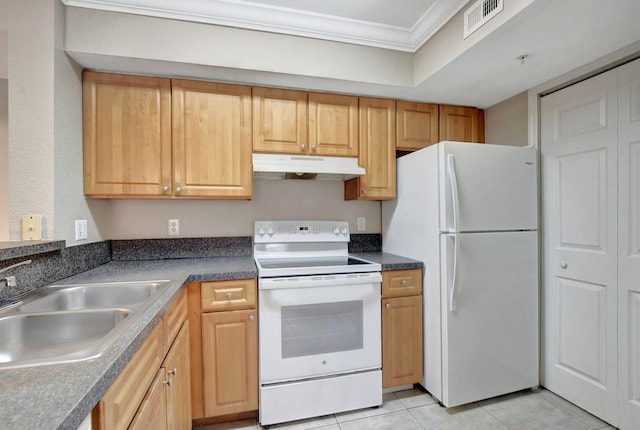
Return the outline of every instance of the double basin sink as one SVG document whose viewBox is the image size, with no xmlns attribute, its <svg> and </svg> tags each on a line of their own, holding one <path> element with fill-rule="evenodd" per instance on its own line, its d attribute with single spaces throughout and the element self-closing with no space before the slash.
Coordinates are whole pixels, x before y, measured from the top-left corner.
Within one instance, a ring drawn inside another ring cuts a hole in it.
<svg viewBox="0 0 640 430">
<path fill-rule="evenodd" d="M 135 321 L 135 316 L 149 306 L 160 292 L 169 285 L 169 281 L 142 281 L 132 282 L 65 285 L 54 285 L 42 288 L 15 298 L 11 304 L 0 311 L 0 368 L 20 367 L 86 360 L 100 356 L 108 346 L 112 344 L 124 330 Z"/>
</svg>

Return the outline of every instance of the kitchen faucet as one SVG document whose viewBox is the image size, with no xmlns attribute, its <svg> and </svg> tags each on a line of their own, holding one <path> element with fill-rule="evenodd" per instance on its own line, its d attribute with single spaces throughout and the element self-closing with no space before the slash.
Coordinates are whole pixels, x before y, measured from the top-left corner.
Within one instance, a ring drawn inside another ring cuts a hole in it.
<svg viewBox="0 0 640 430">
<path fill-rule="evenodd" d="M 8 276 L 8 277 L 0 279 L 0 293 L 6 286 L 15 287 L 17 284 L 15 276 Z M 0 274 L 12 269 L 23 265 L 27 265 L 32 263 L 32 259 L 29 259 L 9 266 L 4 268 L 0 269 Z"/>
</svg>

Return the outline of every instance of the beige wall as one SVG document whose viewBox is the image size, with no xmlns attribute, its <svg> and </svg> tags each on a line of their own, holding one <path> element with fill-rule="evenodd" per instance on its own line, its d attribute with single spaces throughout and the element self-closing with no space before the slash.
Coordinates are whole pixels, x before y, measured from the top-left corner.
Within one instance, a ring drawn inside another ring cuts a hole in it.
<svg viewBox="0 0 640 430">
<path fill-rule="evenodd" d="M 8 105 L 8 79 L 0 79 L 0 241 L 5 241 L 9 239 L 9 219 L 8 196 Z"/>
<path fill-rule="evenodd" d="M 112 239 L 157 238 L 167 237 L 167 219 L 180 219 L 181 237 L 252 236 L 253 222 L 257 220 L 285 219 L 298 220 L 348 220 L 352 233 L 357 233 L 357 217 L 367 217 L 367 233 L 380 233 L 380 202 L 354 201 L 343 201 L 343 183 L 338 181 L 273 180 L 262 179 L 254 181 L 253 199 L 248 201 L 182 200 L 112 200 L 107 202 L 107 210 L 101 213 L 98 223 L 104 236 Z"/>
<path fill-rule="evenodd" d="M 526 92 L 525 92 L 485 109 L 485 143 L 518 146 L 528 146 L 528 97 Z"/>
<path fill-rule="evenodd" d="M 9 0 L 8 44 L 9 110 L 9 197 L 10 239 L 19 239 L 21 234 L 21 216 L 28 214 L 41 214 L 43 218 L 45 238 L 53 238 L 52 226 L 54 217 L 53 193 L 53 71 L 54 1 L 28 2 L 17 0 Z"/>
</svg>

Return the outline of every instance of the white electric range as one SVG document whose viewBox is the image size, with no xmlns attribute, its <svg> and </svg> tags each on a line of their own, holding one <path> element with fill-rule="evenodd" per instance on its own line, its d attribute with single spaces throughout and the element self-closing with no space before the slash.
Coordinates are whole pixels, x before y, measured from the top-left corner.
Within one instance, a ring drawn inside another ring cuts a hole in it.
<svg viewBox="0 0 640 430">
<path fill-rule="evenodd" d="M 382 403 L 380 303 L 381 265 L 348 255 L 349 234 L 348 223 L 344 221 L 257 221 L 254 226 L 254 258 L 258 267 L 259 287 L 259 301 L 260 423 L 264 426 L 278 423 L 379 405 Z"/>
</svg>

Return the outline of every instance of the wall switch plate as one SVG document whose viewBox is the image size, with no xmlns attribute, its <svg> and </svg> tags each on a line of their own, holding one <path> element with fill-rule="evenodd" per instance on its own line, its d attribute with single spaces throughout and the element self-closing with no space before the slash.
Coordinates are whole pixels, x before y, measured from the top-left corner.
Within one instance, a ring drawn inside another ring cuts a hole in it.
<svg viewBox="0 0 640 430">
<path fill-rule="evenodd" d="M 361 232 L 366 231 L 366 217 L 358 217 L 357 220 L 357 231 Z"/>
<path fill-rule="evenodd" d="M 42 240 L 42 216 L 35 214 L 33 215 L 26 215 L 22 217 L 22 240 Z"/>
<path fill-rule="evenodd" d="M 171 236 L 176 236 L 180 235 L 180 230 L 179 219 L 169 219 L 168 222 L 168 235 Z"/>
<path fill-rule="evenodd" d="M 75 240 L 86 240 L 88 236 L 88 233 L 87 220 L 75 220 Z"/>
</svg>

